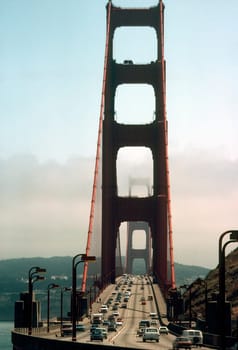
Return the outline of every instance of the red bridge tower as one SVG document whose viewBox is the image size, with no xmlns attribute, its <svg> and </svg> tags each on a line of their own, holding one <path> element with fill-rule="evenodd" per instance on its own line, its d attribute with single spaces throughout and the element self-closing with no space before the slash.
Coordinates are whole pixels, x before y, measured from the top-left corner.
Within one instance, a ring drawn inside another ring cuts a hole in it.
<svg viewBox="0 0 238 350">
<path fill-rule="evenodd" d="M 117 236 L 119 231 L 119 227 L 122 222 L 146 222 L 150 226 L 152 243 L 152 273 L 163 290 L 174 285 L 174 271 L 172 241 L 172 232 L 169 227 L 171 217 L 169 207 L 170 203 L 167 143 L 167 127 L 165 101 L 165 66 L 163 54 L 163 16 L 164 6 L 161 0 L 158 6 L 145 9 L 132 8 L 126 9 L 113 6 L 110 1 L 107 6 L 108 17 L 108 55 L 106 71 L 103 130 L 102 177 L 102 264 L 101 268 L 102 278 L 102 284 L 115 283 L 116 274 L 115 257 Z M 126 146 L 140 147 L 144 146 L 151 149 L 153 160 L 153 193 L 144 198 L 132 197 L 119 197 L 117 191 L 116 161 L 119 148 Z M 113 59 L 113 35 L 116 28 L 122 26 L 149 26 L 155 29 L 157 36 L 158 49 L 157 60 L 148 64 L 118 64 Z M 149 84 L 154 88 L 155 102 L 155 120 L 149 124 L 139 124 L 133 125 L 117 123 L 115 119 L 114 99 L 117 87 L 123 83 L 130 84 Z"/>
</svg>

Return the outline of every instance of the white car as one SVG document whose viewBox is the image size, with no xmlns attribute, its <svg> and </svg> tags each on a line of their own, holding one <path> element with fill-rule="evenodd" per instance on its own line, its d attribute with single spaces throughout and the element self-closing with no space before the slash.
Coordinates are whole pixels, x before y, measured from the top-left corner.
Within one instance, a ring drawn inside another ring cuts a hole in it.
<svg viewBox="0 0 238 350">
<path fill-rule="evenodd" d="M 148 340 L 156 340 L 154 341 L 159 342 L 160 333 L 158 328 L 154 327 L 147 327 L 149 328 L 145 328 L 143 335 L 143 342 L 146 342 Z"/>
<path fill-rule="evenodd" d="M 119 316 L 119 312 L 118 311 L 114 311 L 113 313 L 113 317 L 114 316 L 118 317 Z"/>
<path fill-rule="evenodd" d="M 160 326 L 159 329 L 160 334 L 168 334 L 168 328 L 165 326 Z"/>
<path fill-rule="evenodd" d="M 101 305 L 100 312 L 103 313 L 107 313 L 108 312 L 108 308 L 107 305 Z"/>
<path fill-rule="evenodd" d="M 202 346 L 203 342 L 203 334 L 200 330 L 192 329 L 187 329 L 182 331 L 182 336 L 185 337 L 189 338 L 192 342 L 192 344 L 198 346 Z"/>
</svg>

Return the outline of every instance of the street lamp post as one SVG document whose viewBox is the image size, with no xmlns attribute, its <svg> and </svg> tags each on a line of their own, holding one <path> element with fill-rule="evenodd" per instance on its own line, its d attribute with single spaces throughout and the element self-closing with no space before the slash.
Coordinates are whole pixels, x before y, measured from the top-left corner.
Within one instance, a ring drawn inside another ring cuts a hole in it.
<svg viewBox="0 0 238 350">
<path fill-rule="evenodd" d="M 203 279 L 199 278 L 198 281 L 199 284 L 204 284 L 205 290 L 205 327 L 207 327 L 207 323 L 208 309 L 208 295 L 207 282 Z"/>
<path fill-rule="evenodd" d="M 61 288 L 61 299 L 60 306 L 61 304 L 60 311 L 60 325 L 61 335 L 62 337 L 63 321 L 63 296 L 64 292 L 70 291 L 73 289 L 65 287 L 63 288 Z"/>
<path fill-rule="evenodd" d="M 220 313 L 219 317 L 220 323 L 220 348 L 223 350 L 227 349 L 226 348 L 226 309 L 225 298 L 226 300 L 225 293 L 225 249 L 228 244 L 233 243 L 238 241 L 238 230 L 230 230 L 222 233 L 219 238 L 219 292 L 219 307 Z M 230 234 L 229 240 L 223 245 L 222 244 L 223 239 L 225 235 Z"/>
<path fill-rule="evenodd" d="M 76 335 L 76 330 L 77 312 L 77 301 L 76 303 L 77 295 L 77 267 L 79 263 L 85 262 L 96 261 L 96 257 L 94 256 L 88 256 L 85 254 L 78 254 L 74 256 L 72 262 L 72 311 L 71 309 L 72 317 L 72 341 L 76 341 L 77 340 Z M 80 258 L 80 260 L 76 262 L 77 258 Z"/>
<path fill-rule="evenodd" d="M 189 325 L 190 329 L 192 325 L 192 301 L 191 288 L 192 288 L 190 285 L 189 292 Z"/>
<path fill-rule="evenodd" d="M 174 323 L 177 319 L 177 305 L 178 293 L 177 288 L 171 288 L 173 287 L 169 288 L 167 294 L 168 294 L 167 299 L 167 314 L 168 318 L 170 318 Z"/>
<path fill-rule="evenodd" d="M 189 292 L 189 326 L 191 329 L 192 321 L 192 297 L 191 290 L 192 286 L 187 285 L 183 285 L 179 287 L 181 288 L 185 288 L 187 292 L 188 290 Z"/>
<path fill-rule="evenodd" d="M 33 285 L 36 281 L 40 280 L 44 280 L 44 276 L 39 275 L 46 272 L 46 269 L 35 266 L 33 267 L 31 267 L 28 272 L 28 302 L 29 300 L 28 309 L 29 310 L 28 317 L 28 335 L 31 335 L 32 333 L 32 314 L 33 292 Z"/>
<path fill-rule="evenodd" d="M 50 329 L 50 289 L 59 288 L 59 285 L 57 284 L 52 283 L 48 285 L 47 294 L 47 333 L 49 333 Z"/>
</svg>

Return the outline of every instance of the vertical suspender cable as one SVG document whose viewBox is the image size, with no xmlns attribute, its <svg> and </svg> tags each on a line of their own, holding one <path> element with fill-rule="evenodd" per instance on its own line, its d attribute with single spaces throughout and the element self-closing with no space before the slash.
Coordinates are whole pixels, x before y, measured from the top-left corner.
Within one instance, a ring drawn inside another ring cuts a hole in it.
<svg viewBox="0 0 238 350">
<path fill-rule="evenodd" d="M 102 87 L 101 99 L 100 114 L 98 132 L 97 145 L 95 165 L 94 174 L 93 189 L 92 191 L 91 204 L 89 222 L 87 241 L 86 250 L 86 255 L 89 255 L 91 243 L 92 233 L 94 220 L 95 206 L 97 186 L 98 175 L 100 158 L 101 140 L 104 110 L 105 89 L 107 72 L 108 58 L 109 35 L 110 31 L 110 26 L 111 6 L 111 1 L 109 1 L 108 6 L 107 25 L 106 38 L 106 42 L 104 60 L 103 82 Z M 81 288 L 84 293 L 86 289 L 86 285 L 88 266 L 88 262 L 84 262 L 84 268 Z"/>
<path fill-rule="evenodd" d="M 162 79 L 162 83 L 163 107 L 162 105 L 163 111 L 164 134 L 165 146 L 166 175 L 167 195 L 168 216 L 169 236 L 170 267 L 171 269 L 171 287 L 175 289 L 175 277 L 174 266 L 173 243 L 173 232 L 172 227 L 171 194 L 170 179 L 169 168 L 168 145 L 167 119 L 166 112 L 166 97 L 165 72 L 164 49 L 164 33 L 163 10 L 163 2 L 164 1 L 160 0 L 160 23 L 161 45 L 161 61 Z"/>
</svg>

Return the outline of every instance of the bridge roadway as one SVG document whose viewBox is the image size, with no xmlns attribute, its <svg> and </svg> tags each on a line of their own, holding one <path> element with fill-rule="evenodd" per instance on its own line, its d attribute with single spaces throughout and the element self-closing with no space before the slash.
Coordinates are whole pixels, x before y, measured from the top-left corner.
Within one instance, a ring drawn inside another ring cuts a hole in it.
<svg viewBox="0 0 238 350">
<path fill-rule="evenodd" d="M 127 308 L 121 308 L 121 305 L 125 303 L 122 296 L 122 299 L 118 308 L 119 316 L 123 319 L 122 326 L 119 326 L 116 332 L 108 332 L 108 338 L 103 341 L 90 341 L 90 319 L 86 319 L 83 321 L 87 331 L 77 333 L 77 342 L 93 343 L 99 345 L 113 345 L 127 348 L 142 349 L 158 349 L 158 343 L 153 341 L 144 343 L 141 337 L 137 335 L 140 319 L 150 319 L 150 313 L 153 312 L 157 314 L 160 312 L 164 325 L 167 325 L 166 312 L 166 306 L 158 286 L 154 284 L 152 284 L 149 278 L 145 276 L 133 276 L 133 283 L 131 286 L 131 294 L 127 303 Z M 91 316 L 95 313 L 100 313 L 101 304 L 106 304 L 109 297 L 113 297 L 113 301 L 107 313 L 104 313 L 104 319 L 107 319 L 109 315 L 113 313 L 112 307 L 114 304 L 118 292 L 124 294 L 128 287 L 125 278 L 122 277 L 117 280 L 117 284 L 108 286 L 101 294 L 97 302 L 92 305 Z M 161 334 L 159 344 L 159 349 L 172 349 L 172 344 L 175 336 L 171 334 Z M 153 296 L 153 300 L 149 302 L 148 298 L 149 294 Z M 64 337 L 64 340 L 68 339 L 70 341 L 72 337 Z M 145 299 L 145 303 L 141 303 L 143 298 Z M 203 347 L 200 349 L 207 349 L 209 348 Z M 158 327 L 160 326 L 158 318 Z M 156 309 L 158 304 L 159 310 Z M 106 326 L 101 326 L 106 328 Z M 156 298 L 157 304 L 155 301 Z"/>
</svg>

